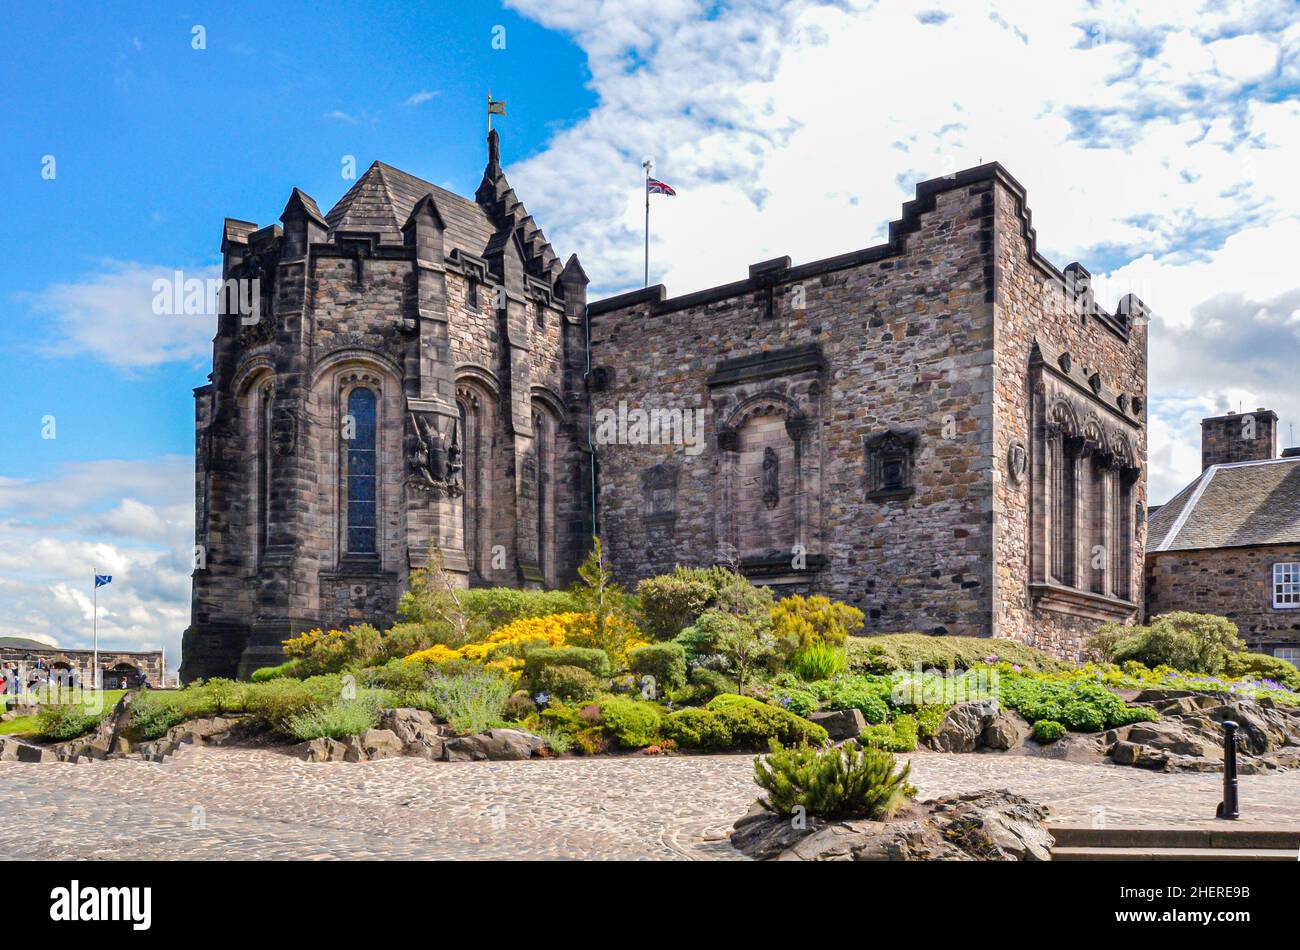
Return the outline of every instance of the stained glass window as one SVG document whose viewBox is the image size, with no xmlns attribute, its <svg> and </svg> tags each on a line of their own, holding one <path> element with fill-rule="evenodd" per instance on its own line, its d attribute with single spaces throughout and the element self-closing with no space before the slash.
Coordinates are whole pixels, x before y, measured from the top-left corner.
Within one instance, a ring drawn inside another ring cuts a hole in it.
<svg viewBox="0 0 1300 950">
<path fill-rule="evenodd" d="M 376 440 L 376 395 L 371 389 L 359 388 L 352 391 L 348 398 L 348 414 L 351 418 L 351 439 L 345 441 L 347 460 L 347 552 L 351 554 L 376 554 L 377 496 Z"/>
</svg>

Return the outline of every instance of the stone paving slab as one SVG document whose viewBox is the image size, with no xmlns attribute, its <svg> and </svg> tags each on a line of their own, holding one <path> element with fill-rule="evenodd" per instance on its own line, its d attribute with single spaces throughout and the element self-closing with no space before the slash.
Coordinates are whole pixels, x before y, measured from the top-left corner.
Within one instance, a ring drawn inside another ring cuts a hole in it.
<svg viewBox="0 0 1300 950">
<path fill-rule="evenodd" d="M 77 765 L 0 762 L 0 825 L 6 832 L 2 857 L 9 859 L 353 859 L 406 858 L 743 859 L 726 840 L 732 822 L 745 812 L 756 796 L 750 756 L 611 757 L 513 762 L 443 763 L 401 758 L 369 763 L 305 763 L 273 751 L 188 747 L 163 764 L 124 760 Z M 1010 756 L 919 753 L 909 756 L 922 797 L 987 788 L 1008 788 L 1050 805 L 1054 821 L 1069 823 L 1192 825 L 1212 821 L 1221 786 L 1220 776 L 1153 773 L 1110 765 L 1079 764 Z M 1300 827 L 1300 772 L 1241 777 L 1242 822 Z"/>
</svg>

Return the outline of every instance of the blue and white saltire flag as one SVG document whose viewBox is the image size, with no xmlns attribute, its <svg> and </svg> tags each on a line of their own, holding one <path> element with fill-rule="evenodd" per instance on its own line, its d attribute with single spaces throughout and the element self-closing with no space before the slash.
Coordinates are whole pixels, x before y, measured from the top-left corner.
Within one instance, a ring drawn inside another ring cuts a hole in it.
<svg viewBox="0 0 1300 950">
<path fill-rule="evenodd" d="M 110 583 L 111 583 L 112 579 L 111 575 L 105 575 L 95 574 L 95 588 L 97 589 Z"/>
</svg>

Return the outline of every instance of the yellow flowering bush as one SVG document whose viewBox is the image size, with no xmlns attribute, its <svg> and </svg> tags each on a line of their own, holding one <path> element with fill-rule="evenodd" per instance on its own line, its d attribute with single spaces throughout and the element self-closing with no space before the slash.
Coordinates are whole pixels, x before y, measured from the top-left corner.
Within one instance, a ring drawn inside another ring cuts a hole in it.
<svg viewBox="0 0 1300 950">
<path fill-rule="evenodd" d="M 338 672 L 349 666 L 363 665 L 377 656 L 381 648 L 382 636 L 376 628 L 368 624 L 358 624 L 345 631 L 333 629 L 327 631 L 319 628 L 305 632 L 296 637 L 282 641 L 282 648 L 286 658 L 299 660 L 299 670 L 302 676 Z"/>
<path fill-rule="evenodd" d="M 574 612 L 567 612 L 539 617 L 518 619 L 495 630 L 482 641 L 467 644 L 457 649 L 439 645 L 411 654 L 404 659 L 409 662 L 443 663 L 455 659 L 469 660 L 511 673 L 516 673 L 523 665 L 522 655 L 525 645 L 556 647 L 570 645 L 569 636 L 589 616 Z"/>
</svg>

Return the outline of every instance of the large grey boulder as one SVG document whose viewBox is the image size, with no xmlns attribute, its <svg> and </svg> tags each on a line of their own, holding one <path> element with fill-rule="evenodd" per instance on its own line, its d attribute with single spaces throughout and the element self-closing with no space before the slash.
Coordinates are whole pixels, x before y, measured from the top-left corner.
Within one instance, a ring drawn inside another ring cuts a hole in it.
<svg viewBox="0 0 1300 950">
<path fill-rule="evenodd" d="M 1016 712 L 1009 710 L 1002 710 L 989 725 L 985 726 L 980 735 L 980 744 L 986 748 L 1001 751 L 1013 749 L 1023 743 L 1030 731 L 1028 723 Z"/>
<path fill-rule="evenodd" d="M 403 752 L 403 743 L 393 731 L 386 729 L 377 729 L 373 728 L 366 731 L 361 737 L 361 744 L 367 759 L 372 761 L 392 757 L 401 756 Z"/>
<path fill-rule="evenodd" d="M 995 699 L 967 701 L 955 704 L 948 710 L 931 744 L 938 750 L 945 752 L 973 752 L 978 748 L 982 734 L 997 719 L 999 710 Z"/>
<path fill-rule="evenodd" d="M 319 762 L 344 761 L 347 747 L 344 743 L 334 739 L 324 737 L 302 742 L 293 748 L 292 753 L 296 756 L 308 762 Z"/>
<path fill-rule="evenodd" d="M 947 860 L 968 861 L 1049 861 L 1052 841 L 1046 825 L 1048 808 L 1007 791 L 986 791 L 963 795 L 951 795 L 914 805 L 895 818 L 879 821 L 865 820 L 832 821 L 809 816 L 797 824 L 791 817 L 770 811 L 760 802 L 735 824 L 731 839 L 733 846 L 757 860 L 829 861 L 834 860 L 875 861 Z"/>
<path fill-rule="evenodd" d="M 451 762 L 493 760 L 521 760 L 530 758 L 544 747 L 545 741 L 539 737 L 519 730 L 509 729 L 493 729 L 484 733 L 449 739 L 445 743 L 445 759 Z"/>
<path fill-rule="evenodd" d="M 1128 731 L 1127 742 L 1165 751 L 1178 755 L 1197 756 L 1205 756 L 1206 746 L 1177 720 L 1161 720 L 1154 722 L 1143 722 L 1135 724 Z"/>
<path fill-rule="evenodd" d="M 810 721 L 825 728 L 830 739 L 835 742 L 858 738 L 866 727 L 866 721 L 861 711 L 855 707 L 848 709 L 812 712 L 808 717 Z"/>
</svg>

